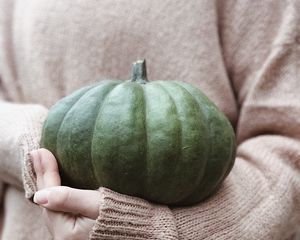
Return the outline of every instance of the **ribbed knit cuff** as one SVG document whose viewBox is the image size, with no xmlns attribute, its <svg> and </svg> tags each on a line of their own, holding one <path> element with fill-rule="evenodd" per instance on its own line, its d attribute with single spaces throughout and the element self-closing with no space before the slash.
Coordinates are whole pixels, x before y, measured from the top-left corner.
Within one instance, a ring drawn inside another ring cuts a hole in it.
<svg viewBox="0 0 300 240">
<path fill-rule="evenodd" d="M 29 199 L 31 199 L 36 191 L 37 191 L 37 186 L 36 182 L 37 182 L 36 176 L 33 168 L 33 164 L 30 158 L 30 152 L 39 148 L 39 143 L 33 139 L 31 139 L 30 135 L 26 134 L 25 134 L 20 137 L 20 143 L 22 147 L 21 150 L 22 151 L 21 155 L 23 158 L 23 165 L 22 172 L 23 184 L 25 192 L 25 197 Z"/>
<path fill-rule="evenodd" d="M 25 194 L 26 198 L 31 198 L 36 190 L 36 182 L 32 165 L 30 161 L 28 153 L 32 150 L 38 148 L 42 130 L 43 123 L 47 115 L 48 110 L 43 106 L 36 104 L 23 104 L 6 102 L 0 101 L 0 143 L 0 162 L 2 169 L 0 167 L 1 177 L 6 183 L 21 187 L 23 186 L 25 190 Z"/>
<path fill-rule="evenodd" d="M 99 188 L 102 197 L 100 201 L 99 216 L 90 234 L 90 240 L 103 239 L 109 240 L 112 239 L 128 239 L 133 240 L 156 239 L 178 239 L 176 225 L 172 212 L 167 206 L 152 204 L 142 199 L 117 193 L 106 188 Z"/>
<path fill-rule="evenodd" d="M 40 141 L 43 123 L 45 119 L 47 114 L 47 110 L 40 106 L 31 106 L 33 107 L 28 109 L 28 117 L 24 120 L 28 120 L 24 123 L 24 132 L 19 136 L 18 143 L 21 148 L 20 149 L 21 152 L 20 155 L 23 158 L 22 173 L 23 184 L 25 192 L 25 198 L 31 199 L 37 190 L 36 180 L 36 176 L 34 172 L 33 165 L 29 153 L 33 150 L 37 150 L 40 146 Z"/>
</svg>

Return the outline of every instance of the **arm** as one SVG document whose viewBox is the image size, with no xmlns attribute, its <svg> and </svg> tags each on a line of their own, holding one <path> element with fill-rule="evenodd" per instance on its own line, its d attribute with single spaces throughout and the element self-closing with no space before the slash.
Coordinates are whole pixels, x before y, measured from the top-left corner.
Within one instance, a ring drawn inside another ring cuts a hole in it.
<svg viewBox="0 0 300 240">
<path fill-rule="evenodd" d="M 35 104 L 23 104 L 11 103 L 3 101 L 0 101 L 0 133 L 1 131 L 0 140 L 0 178 L 3 182 L 14 185 L 20 188 L 25 188 L 28 198 L 34 191 L 34 185 L 31 185 L 32 179 L 29 180 L 33 175 L 28 174 L 31 170 L 30 163 L 27 158 L 27 153 L 30 151 L 39 147 L 39 141 L 41 133 L 42 125 L 47 113 L 46 108 Z"/>
</svg>

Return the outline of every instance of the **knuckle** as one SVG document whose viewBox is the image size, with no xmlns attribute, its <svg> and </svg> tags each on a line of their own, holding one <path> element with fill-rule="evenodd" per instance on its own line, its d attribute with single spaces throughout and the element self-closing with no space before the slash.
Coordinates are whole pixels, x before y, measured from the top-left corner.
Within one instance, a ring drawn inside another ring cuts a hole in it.
<svg viewBox="0 0 300 240">
<path fill-rule="evenodd" d="M 68 232 L 68 236 L 67 236 L 66 240 L 78 240 L 87 239 L 88 237 L 90 228 L 83 227 L 83 225 L 77 225 L 75 220 L 75 224 L 69 225 L 67 232 Z"/>
</svg>

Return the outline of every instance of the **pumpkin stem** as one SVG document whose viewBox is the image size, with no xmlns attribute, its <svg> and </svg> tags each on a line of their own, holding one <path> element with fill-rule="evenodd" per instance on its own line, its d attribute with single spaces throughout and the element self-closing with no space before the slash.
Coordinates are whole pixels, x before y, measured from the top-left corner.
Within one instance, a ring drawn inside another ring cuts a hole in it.
<svg viewBox="0 0 300 240">
<path fill-rule="evenodd" d="M 144 58 L 143 60 L 139 60 L 133 63 L 132 72 L 132 77 L 131 81 L 134 82 L 142 84 L 146 84 L 148 82 L 146 68 L 146 62 Z"/>
</svg>

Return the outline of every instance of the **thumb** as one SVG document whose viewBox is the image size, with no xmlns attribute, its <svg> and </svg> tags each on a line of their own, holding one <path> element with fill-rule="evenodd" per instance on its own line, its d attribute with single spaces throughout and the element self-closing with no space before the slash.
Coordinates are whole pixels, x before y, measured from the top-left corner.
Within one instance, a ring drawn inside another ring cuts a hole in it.
<svg viewBox="0 0 300 240">
<path fill-rule="evenodd" d="M 35 193 L 34 198 L 34 202 L 50 210 L 70 213 L 75 214 L 79 214 L 92 219 L 96 219 L 99 214 L 99 207 L 101 199 L 101 195 L 99 191 L 95 190 L 81 190 L 63 186 L 57 186 L 55 187 L 46 188 Z"/>
<path fill-rule="evenodd" d="M 33 163 L 34 170 L 36 174 L 37 180 L 37 186 L 39 190 L 45 188 L 55 186 L 60 186 L 61 184 L 61 180 L 59 174 L 58 165 L 56 160 L 54 156 L 49 150 L 41 148 L 42 149 L 35 150 L 30 153 L 30 156 Z"/>
</svg>

